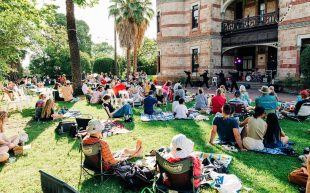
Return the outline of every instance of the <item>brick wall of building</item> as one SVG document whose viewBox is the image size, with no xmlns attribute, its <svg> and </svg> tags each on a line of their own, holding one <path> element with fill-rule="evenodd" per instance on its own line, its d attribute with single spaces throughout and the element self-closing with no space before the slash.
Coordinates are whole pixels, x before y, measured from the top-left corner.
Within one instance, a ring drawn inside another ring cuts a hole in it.
<svg viewBox="0 0 310 193">
<path fill-rule="evenodd" d="M 284 78 L 286 77 L 289 72 L 293 76 L 299 77 L 300 73 L 300 49 L 297 45 L 298 39 L 299 36 L 303 36 L 310 35 L 310 0 L 295 0 L 293 4 L 291 0 L 281 0 L 279 4 L 280 10 L 280 17 L 287 15 L 283 21 L 279 25 L 279 31 L 278 36 L 279 40 L 278 57 L 278 73 L 279 77 Z M 292 8 L 288 12 L 288 7 L 290 3 L 292 3 Z"/>
</svg>

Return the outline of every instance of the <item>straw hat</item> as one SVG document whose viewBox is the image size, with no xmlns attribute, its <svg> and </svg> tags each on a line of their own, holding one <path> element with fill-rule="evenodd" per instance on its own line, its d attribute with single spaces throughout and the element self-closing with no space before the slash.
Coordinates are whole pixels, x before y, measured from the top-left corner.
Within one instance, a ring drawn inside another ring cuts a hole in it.
<svg viewBox="0 0 310 193">
<path fill-rule="evenodd" d="M 259 91 L 264 94 L 269 94 L 270 92 L 270 88 L 269 90 L 268 86 L 262 86 L 262 87 Z"/>
<path fill-rule="evenodd" d="M 104 128 L 100 121 L 98 120 L 92 119 L 94 120 L 90 120 L 88 124 L 87 129 L 86 128 L 87 133 L 92 134 L 101 133 Z"/>
<path fill-rule="evenodd" d="M 174 136 L 171 143 L 171 154 L 176 158 L 180 158 L 182 159 L 188 157 L 193 151 L 194 143 L 184 135 L 183 134 L 179 134 L 175 136 Z"/>
</svg>

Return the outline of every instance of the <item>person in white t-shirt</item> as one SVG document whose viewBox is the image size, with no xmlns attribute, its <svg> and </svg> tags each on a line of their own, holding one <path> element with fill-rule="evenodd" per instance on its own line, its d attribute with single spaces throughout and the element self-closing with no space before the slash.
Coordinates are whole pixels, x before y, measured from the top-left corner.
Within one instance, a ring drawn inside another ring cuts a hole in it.
<svg viewBox="0 0 310 193">
<path fill-rule="evenodd" d="M 100 85 L 97 89 L 98 90 L 94 92 L 91 98 L 90 102 L 91 104 L 95 104 L 102 103 L 101 97 L 102 99 L 103 95 L 103 89 Z"/>
<path fill-rule="evenodd" d="M 173 86 L 174 91 L 178 90 L 178 87 L 181 86 L 181 81 L 178 81 L 174 86 L 174 88 Z"/>
<path fill-rule="evenodd" d="M 176 107 L 179 106 L 179 102 L 180 96 L 176 96 L 175 99 L 172 104 L 172 112 L 175 113 L 176 111 Z"/>
<path fill-rule="evenodd" d="M 184 103 L 184 99 L 182 98 L 180 98 L 179 100 L 179 104 L 176 108 L 175 111 L 174 115 L 175 113 L 175 118 L 178 119 L 185 119 L 187 118 L 189 113 L 187 108 Z"/>
</svg>

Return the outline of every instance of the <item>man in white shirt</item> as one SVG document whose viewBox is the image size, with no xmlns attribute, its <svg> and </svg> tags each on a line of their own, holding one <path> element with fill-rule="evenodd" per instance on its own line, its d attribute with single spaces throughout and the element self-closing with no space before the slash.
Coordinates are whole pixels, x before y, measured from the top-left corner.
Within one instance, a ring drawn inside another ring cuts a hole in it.
<svg viewBox="0 0 310 193">
<path fill-rule="evenodd" d="M 178 90 L 178 87 L 181 86 L 181 81 L 179 80 L 174 86 L 174 88 L 173 86 L 174 91 Z"/>
<path fill-rule="evenodd" d="M 178 119 L 185 119 L 187 118 L 189 113 L 187 108 L 184 103 L 184 99 L 180 98 L 179 100 L 179 104 L 176 108 L 175 111 L 174 115 L 175 113 L 175 118 Z"/>
<path fill-rule="evenodd" d="M 103 101 L 101 99 L 103 96 L 103 89 L 100 85 L 97 89 L 98 90 L 94 92 L 91 98 L 90 103 L 93 104 L 97 104 Z"/>
</svg>

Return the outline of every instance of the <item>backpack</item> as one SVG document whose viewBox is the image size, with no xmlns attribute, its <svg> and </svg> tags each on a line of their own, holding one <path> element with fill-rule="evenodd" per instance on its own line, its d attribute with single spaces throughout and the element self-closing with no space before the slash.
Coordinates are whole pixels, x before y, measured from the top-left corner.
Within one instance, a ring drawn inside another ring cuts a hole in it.
<svg viewBox="0 0 310 193">
<path fill-rule="evenodd" d="M 71 135 L 69 136 L 75 137 L 76 134 L 78 130 L 78 127 L 76 123 L 74 122 L 66 121 L 68 122 L 59 122 L 59 123 L 55 130 L 57 134 L 58 133 L 60 135 L 65 133 L 69 133 Z"/>
<path fill-rule="evenodd" d="M 152 185 L 152 181 L 150 181 L 154 178 L 154 174 L 152 171 L 145 167 L 140 167 L 134 164 L 128 163 L 124 164 L 126 165 L 117 165 L 114 169 L 115 174 L 121 179 L 124 187 L 128 189 L 133 191 L 137 191 L 145 187 L 151 186 Z"/>
</svg>

